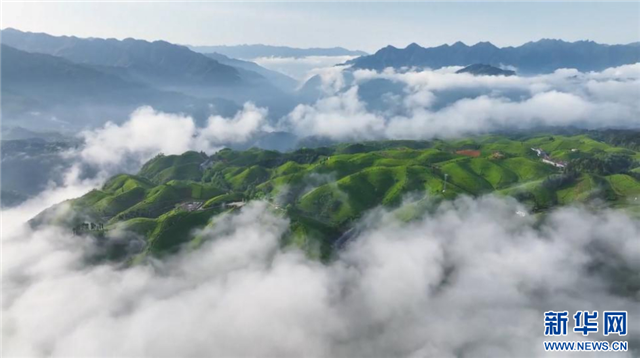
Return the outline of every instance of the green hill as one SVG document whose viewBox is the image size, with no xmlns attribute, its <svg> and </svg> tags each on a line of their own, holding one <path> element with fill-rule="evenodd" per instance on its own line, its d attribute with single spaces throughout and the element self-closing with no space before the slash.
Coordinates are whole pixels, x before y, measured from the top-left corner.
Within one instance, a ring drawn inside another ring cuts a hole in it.
<svg viewBox="0 0 640 358">
<path fill-rule="evenodd" d="M 101 188 L 68 202 L 77 215 L 55 216 L 53 208 L 35 218 L 34 225 L 46 219 L 82 233 L 103 236 L 119 230 L 133 233 L 144 239 L 144 245 L 136 254 L 138 260 L 147 255 L 162 255 L 176 250 L 188 243 L 194 248 L 203 238 L 193 234 L 194 230 L 209 225 L 213 216 L 236 210 L 247 200 L 262 199 L 271 202 L 273 210 L 289 218 L 291 227 L 282 244 L 298 245 L 313 256 L 325 259 L 332 254 L 334 241 L 368 210 L 381 205 L 391 207 L 400 205 L 406 196 L 429 197 L 435 202 L 463 195 L 477 196 L 492 193 L 511 196 L 524 203 L 534 212 L 541 212 L 557 206 L 575 203 L 595 203 L 625 208 L 638 213 L 640 190 L 639 153 L 630 149 L 617 147 L 582 136 L 545 135 L 520 138 L 493 135 L 453 141 L 383 141 L 347 144 L 284 153 L 254 149 L 239 151 L 224 149 L 210 156 L 191 151 L 180 155 L 159 155 L 146 163 L 136 175 L 121 174 L 112 178 Z M 532 148 L 542 149 L 553 160 L 566 162 L 566 168 L 558 168 L 543 161 Z M 82 222 L 100 223 L 102 229 L 82 229 Z"/>
</svg>

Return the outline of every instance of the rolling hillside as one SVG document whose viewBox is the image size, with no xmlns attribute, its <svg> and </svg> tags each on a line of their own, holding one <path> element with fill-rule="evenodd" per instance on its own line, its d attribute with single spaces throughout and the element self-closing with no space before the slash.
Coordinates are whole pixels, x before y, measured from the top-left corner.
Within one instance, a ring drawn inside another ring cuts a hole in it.
<svg viewBox="0 0 640 358">
<path fill-rule="evenodd" d="M 351 228 L 353 223 L 369 210 L 379 206 L 396 207 L 410 196 L 426 204 L 454 198 L 460 195 L 477 196 L 492 193 L 511 196 L 522 202 L 534 213 L 542 213 L 559 205 L 581 203 L 589 205 L 622 207 L 639 215 L 640 203 L 640 153 L 593 140 L 585 135 L 572 136 L 544 135 L 516 138 L 495 135 L 452 141 L 387 141 L 346 144 L 284 153 L 254 149 L 239 151 L 225 149 L 211 156 L 195 152 L 169 156 L 160 155 L 146 163 L 137 175 L 122 174 L 111 179 L 104 186 L 68 203 L 77 215 L 55 215 L 55 207 L 44 212 L 33 220 L 33 225 L 49 218 L 78 232 L 104 236 L 116 231 L 132 233 L 132 237 L 145 238 L 134 255 L 138 260 L 147 255 L 161 255 L 178 249 L 185 244 L 197 245 L 199 237 L 193 238 L 192 231 L 212 224 L 211 219 L 220 213 L 233 211 L 253 199 L 266 199 L 273 209 L 291 220 L 291 229 L 283 243 L 301 246 L 311 255 L 325 259 L 330 257 L 340 236 Z M 120 240 L 116 257 L 126 256 L 133 239 Z M 532 148 L 541 150 L 549 161 L 566 165 L 563 169 L 547 163 Z M 81 226 L 86 222 L 102 225 L 98 230 Z"/>
</svg>

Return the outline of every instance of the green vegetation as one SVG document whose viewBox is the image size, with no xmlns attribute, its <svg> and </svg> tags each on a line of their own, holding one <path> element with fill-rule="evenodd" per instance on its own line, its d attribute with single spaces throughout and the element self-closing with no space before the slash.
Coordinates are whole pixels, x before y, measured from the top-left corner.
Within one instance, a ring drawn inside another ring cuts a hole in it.
<svg viewBox="0 0 640 358">
<path fill-rule="evenodd" d="M 300 246 L 311 256 L 325 259 L 331 256 L 334 243 L 365 212 L 377 206 L 398 206 L 408 194 L 418 198 L 431 197 L 430 203 L 463 195 L 477 196 L 489 193 L 512 196 L 529 206 L 532 211 L 539 212 L 561 205 L 598 202 L 638 212 L 640 190 L 639 153 L 629 148 L 614 147 L 585 135 L 567 136 L 552 135 L 512 138 L 494 135 L 454 141 L 385 141 L 348 144 L 284 153 L 254 149 L 239 151 L 225 149 L 211 156 L 195 152 L 167 156 L 159 155 L 145 164 L 137 175 L 119 175 L 106 182 L 104 187 L 69 202 L 78 215 L 64 225 L 74 226 L 86 221 L 103 224 L 106 232 L 118 229 L 134 233 L 144 238 L 145 244 L 138 258 L 148 254 L 159 255 L 177 250 L 186 243 L 195 248 L 203 239 L 203 235 L 193 235 L 194 230 L 210 225 L 212 216 L 238 209 L 244 200 L 263 199 L 270 201 L 272 210 L 288 217 L 291 224 L 283 244 Z M 530 148 L 541 148 L 552 160 L 568 162 L 566 168 L 558 168 L 546 163 Z M 413 217 L 423 205 L 413 205 L 402 214 L 406 219 Z"/>
</svg>

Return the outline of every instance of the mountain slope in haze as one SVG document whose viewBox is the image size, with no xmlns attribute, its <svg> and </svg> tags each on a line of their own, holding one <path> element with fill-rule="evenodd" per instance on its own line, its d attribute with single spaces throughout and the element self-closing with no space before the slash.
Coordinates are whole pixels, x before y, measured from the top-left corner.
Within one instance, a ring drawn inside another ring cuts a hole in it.
<svg viewBox="0 0 640 358">
<path fill-rule="evenodd" d="M 212 219 L 220 213 L 236 210 L 249 200 L 260 199 L 268 201 L 272 209 L 290 220 L 290 231 L 282 244 L 298 245 L 314 257 L 328 258 L 341 243 L 356 221 L 369 210 L 381 205 L 391 209 L 400 205 L 407 196 L 423 197 L 402 214 L 409 220 L 413 211 L 428 210 L 429 204 L 463 195 L 477 196 L 492 193 L 514 197 L 535 213 L 541 213 L 554 207 L 576 203 L 622 207 L 640 215 L 640 203 L 634 200 L 640 193 L 639 153 L 630 149 L 615 147 L 594 140 L 585 135 L 564 136 L 544 134 L 525 137 L 485 136 L 452 141 L 391 141 L 351 143 L 313 149 L 307 148 L 288 153 L 252 149 L 245 151 L 223 150 L 210 156 L 195 152 L 167 156 L 159 155 L 145 164 L 136 175 L 119 175 L 109 180 L 104 186 L 68 203 L 77 215 L 59 217 L 60 223 L 81 233 L 109 237 L 109 232 L 132 232 L 130 240 L 145 239 L 136 255 L 160 255 L 177 250 L 185 243 L 195 248 L 202 238 L 190 235 L 195 229 L 216 224 Z M 36 225 L 52 215 L 56 209 L 48 209 L 31 222 Z M 543 162 L 546 157 L 553 162 L 568 162 L 566 170 Z M 540 149 L 546 156 L 541 158 L 532 148 Z M 100 225 L 84 228 L 85 221 Z"/>
<path fill-rule="evenodd" d="M 127 39 L 123 40 L 90 38 L 85 39 L 81 38 L 64 36 L 57 37 L 42 33 L 23 32 L 13 29 L 4 29 L 2 33 L 2 43 L 27 52 L 42 53 L 64 58 L 78 64 L 85 64 L 109 67 L 122 69 L 134 79 L 153 84 L 174 85 L 178 84 L 219 86 L 240 83 L 241 79 L 237 70 L 232 67 L 222 64 L 201 54 L 190 51 L 188 48 L 163 41 L 150 42 L 141 40 Z"/>
<path fill-rule="evenodd" d="M 90 66 L 80 65 L 65 59 L 45 54 L 30 53 L 2 44 L 2 70 L 3 90 L 14 92 L 19 92 L 26 89 L 39 91 L 54 97 L 62 95 L 62 88 L 80 99 L 94 95 L 101 95 L 105 97 L 116 95 L 126 99 L 128 91 L 132 91 L 146 89 L 144 85 L 132 81 L 128 81 L 116 75 L 101 71 Z"/>
<path fill-rule="evenodd" d="M 194 51 L 205 53 L 218 53 L 229 57 L 241 59 L 253 59 L 263 57 L 296 57 L 294 58 L 313 56 L 363 56 L 368 54 L 366 52 L 355 50 L 349 50 L 341 47 L 327 48 L 295 48 L 283 46 L 274 46 L 257 44 L 255 45 L 219 46 L 188 46 Z"/>
<path fill-rule="evenodd" d="M 31 53 L 41 53 L 63 58 L 75 64 L 90 67 L 94 70 L 118 77 L 127 82 L 142 84 L 158 91 L 177 93 L 178 97 L 195 99 L 199 102 L 211 103 L 221 100 L 238 104 L 250 101 L 261 107 L 268 107 L 270 116 L 279 117 L 291 111 L 297 103 L 293 94 L 273 84 L 264 76 L 256 72 L 223 64 L 202 54 L 194 52 L 183 46 L 175 45 L 162 41 L 149 42 L 140 40 L 126 39 L 121 41 L 113 39 L 86 39 L 64 36 L 57 37 L 46 34 L 23 32 L 13 29 L 2 30 L 2 44 L 15 46 L 20 50 Z M 7 95 L 6 105 L 24 110 L 36 105 L 27 97 L 16 96 L 4 90 Z M 179 109 L 171 104 L 170 111 L 185 112 L 191 113 L 194 107 L 198 113 L 208 111 L 199 104 L 187 103 Z M 85 105 L 81 101 L 77 105 Z M 168 106 L 160 106 L 163 110 Z M 170 104 L 176 101 L 170 100 Z"/>
<path fill-rule="evenodd" d="M 508 70 L 504 70 L 493 66 L 481 64 L 473 64 L 455 72 L 457 73 L 468 73 L 474 75 L 497 76 L 512 76 L 516 75 L 515 71 Z"/>
<path fill-rule="evenodd" d="M 458 42 L 452 45 L 447 44 L 436 47 L 424 48 L 414 43 L 403 49 L 390 46 L 381 49 L 372 55 L 360 57 L 347 62 L 357 69 L 367 69 L 382 70 L 388 67 L 398 68 L 407 67 L 427 68 L 436 69 L 448 66 L 466 66 L 478 63 L 490 65 L 496 67 L 507 66 L 515 66 L 520 73 L 526 74 L 549 73 L 561 68 L 575 68 L 581 71 L 600 71 L 607 68 L 640 62 L 640 46 L 636 43 L 625 45 L 610 45 L 600 44 L 590 41 L 567 42 L 560 40 L 544 39 L 536 42 L 530 42 L 520 46 L 499 48 L 488 42 L 481 42 L 471 46 Z"/>
<path fill-rule="evenodd" d="M 58 132 L 48 131 L 34 131 L 24 128 L 17 126 L 13 127 L 9 126 L 2 126 L 1 131 L 1 141 L 16 140 L 26 140 L 31 139 L 42 140 L 46 142 L 50 142 L 61 141 L 67 139 L 67 136 L 63 134 Z"/>
<path fill-rule="evenodd" d="M 228 116 L 234 113 L 239 107 L 228 101 L 212 98 L 204 100 L 175 92 L 159 90 L 151 86 L 117 74 L 117 69 L 74 63 L 66 59 L 50 55 L 22 51 L 3 44 L 1 48 L 2 104 L 3 125 L 18 125 L 32 129 L 47 130 L 73 129 L 100 126 L 108 120 L 116 122 L 126 119 L 133 110 L 142 105 L 149 105 L 159 110 L 172 111 L 184 111 L 188 109 L 193 116 L 203 111 L 199 118 L 203 119 L 208 116 L 211 105 L 215 105 L 216 113 Z"/>
<path fill-rule="evenodd" d="M 16 205 L 25 200 L 38 194 L 54 183 L 60 186 L 64 181 L 64 174 L 72 164 L 62 153 L 72 150 L 82 144 L 80 139 L 47 133 L 29 135 L 25 130 L 14 134 L 30 137 L 23 139 L 11 139 L 11 132 L 5 137 L 6 126 L 2 130 L 3 138 L 0 142 L 1 164 L 2 169 L 0 173 L 1 184 L 0 205 L 5 206 Z M 37 135 L 45 135 L 47 139 L 32 136 Z"/>
<path fill-rule="evenodd" d="M 243 78 L 251 78 L 253 73 L 260 75 L 281 89 L 288 91 L 294 91 L 298 85 L 298 81 L 286 75 L 279 72 L 267 69 L 253 62 L 235 59 L 218 53 L 204 53 L 204 55 L 217 61 L 220 63 L 231 66 L 239 70 L 243 76 Z"/>
</svg>

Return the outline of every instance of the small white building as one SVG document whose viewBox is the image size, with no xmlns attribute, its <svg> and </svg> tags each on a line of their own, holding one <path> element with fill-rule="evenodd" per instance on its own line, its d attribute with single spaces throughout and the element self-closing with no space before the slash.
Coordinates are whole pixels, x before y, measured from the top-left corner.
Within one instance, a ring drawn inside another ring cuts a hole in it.
<svg viewBox="0 0 640 358">
<path fill-rule="evenodd" d="M 566 166 L 566 164 L 562 162 L 555 162 L 549 159 L 545 159 L 547 158 L 543 159 L 542 158 L 542 162 L 552 165 L 558 168 L 565 168 Z"/>
<path fill-rule="evenodd" d="M 544 155 L 544 151 L 540 150 L 542 149 L 536 148 L 531 148 L 531 150 L 536 152 L 538 156 L 542 156 Z"/>
</svg>

